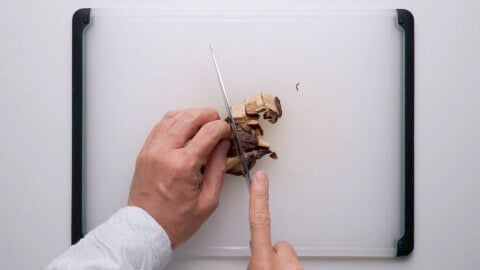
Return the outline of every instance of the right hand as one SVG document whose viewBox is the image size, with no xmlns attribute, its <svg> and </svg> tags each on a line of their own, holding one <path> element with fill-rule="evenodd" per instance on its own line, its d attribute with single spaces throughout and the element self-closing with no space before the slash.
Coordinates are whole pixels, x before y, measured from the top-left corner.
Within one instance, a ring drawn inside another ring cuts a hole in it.
<svg viewBox="0 0 480 270">
<path fill-rule="evenodd" d="M 251 234 L 251 256 L 247 270 L 258 270 L 297 269 L 303 269 L 298 259 L 296 252 L 290 244 L 282 241 L 278 242 L 272 247 L 270 228 L 270 218 L 268 200 L 268 176 L 265 172 L 259 171 L 254 177 L 250 189 L 250 195 L 249 218 Z"/>
<path fill-rule="evenodd" d="M 160 224 L 167 234 L 173 248 L 184 242 L 198 230 L 201 225 L 212 213 L 218 204 L 224 178 L 226 157 L 230 144 L 230 126 L 222 120 L 214 109 L 205 108 L 174 111 L 167 113 L 151 132 L 138 156 L 129 196 L 128 204 L 142 208 Z M 202 165 L 205 169 L 203 175 L 201 171 Z"/>
</svg>

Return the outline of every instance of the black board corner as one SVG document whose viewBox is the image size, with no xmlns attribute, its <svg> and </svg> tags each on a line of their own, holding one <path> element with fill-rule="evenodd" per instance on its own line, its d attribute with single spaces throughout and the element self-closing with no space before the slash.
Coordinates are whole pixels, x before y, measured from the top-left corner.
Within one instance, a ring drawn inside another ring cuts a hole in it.
<svg viewBox="0 0 480 270">
<path fill-rule="evenodd" d="M 88 24 L 90 21 L 90 15 L 91 9 L 89 8 L 81 8 L 77 10 L 76 10 L 73 15 L 72 18 L 73 26 L 75 29 L 75 24 L 79 23 L 80 24 Z"/>
</svg>

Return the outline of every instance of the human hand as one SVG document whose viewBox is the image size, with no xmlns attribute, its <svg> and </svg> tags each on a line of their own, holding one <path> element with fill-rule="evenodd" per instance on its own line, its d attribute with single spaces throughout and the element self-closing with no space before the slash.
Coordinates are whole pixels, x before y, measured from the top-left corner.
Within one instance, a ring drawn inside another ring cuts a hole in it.
<svg viewBox="0 0 480 270">
<path fill-rule="evenodd" d="M 219 114 L 213 109 L 190 109 L 168 112 L 158 124 L 154 127 L 143 146 L 137 158 L 135 171 L 130 189 L 128 204 L 142 208 L 147 212 L 163 227 L 170 239 L 173 248 L 184 242 L 196 232 L 200 226 L 211 214 L 216 208 L 219 202 L 219 194 L 222 187 L 225 170 L 226 155 L 230 145 L 230 127 L 225 121 L 219 120 Z M 203 176 L 200 170 L 205 165 Z"/>
<path fill-rule="evenodd" d="M 255 175 L 250 188 L 250 197 L 249 216 L 251 235 L 251 256 L 247 270 L 253 270 L 262 269 L 260 270 L 286 269 L 290 270 L 295 269 L 304 269 L 299 261 L 296 253 L 292 246 L 287 242 L 282 241 L 278 242 L 272 247 L 270 228 L 270 217 L 268 201 L 268 175 L 264 172 L 258 172 Z"/>
</svg>

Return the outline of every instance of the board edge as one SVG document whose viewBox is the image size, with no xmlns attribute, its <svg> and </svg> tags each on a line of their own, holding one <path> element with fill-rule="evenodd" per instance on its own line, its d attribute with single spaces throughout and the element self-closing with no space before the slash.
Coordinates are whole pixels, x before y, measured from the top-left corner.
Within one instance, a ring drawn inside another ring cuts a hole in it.
<svg viewBox="0 0 480 270">
<path fill-rule="evenodd" d="M 75 244 L 84 236 L 83 227 L 83 183 L 82 179 L 83 157 L 83 79 L 83 52 L 84 30 L 86 26 L 90 23 L 90 8 L 82 8 L 75 11 L 72 17 L 72 164 L 71 213 L 71 245 Z"/>
<path fill-rule="evenodd" d="M 405 97 L 405 169 L 404 192 L 404 231 L 402 236 L 397 240 L 396 244 L 397 250 L 396 257 L 402 257 L 410 255 L 414 248 L 414 16 L 409 10 L 403 9 L 397 9 L 397 23 L 404 31 L 404 75 Z"/>
</svg>

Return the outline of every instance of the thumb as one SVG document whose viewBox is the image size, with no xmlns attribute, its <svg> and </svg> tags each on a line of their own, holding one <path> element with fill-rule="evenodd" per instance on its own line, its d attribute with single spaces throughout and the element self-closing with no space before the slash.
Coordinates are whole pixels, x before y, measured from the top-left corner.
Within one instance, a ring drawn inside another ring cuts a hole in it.
<svg viewBox="0 0 480 270">
<path fill-rule="evenodd" d="M 270 217 L 268 201 L 268 176 L 265 172 L 261 171 L 256 173 L 252 182 L 250 189 L 250 194 L 249 217 L 251 236 L 251 243 L 252 255 L 262 256 L 274 254 L 273 253 L 270 230 Z"/>
</svg>

